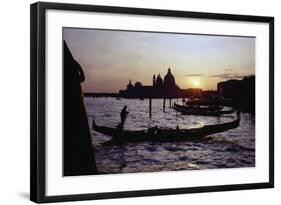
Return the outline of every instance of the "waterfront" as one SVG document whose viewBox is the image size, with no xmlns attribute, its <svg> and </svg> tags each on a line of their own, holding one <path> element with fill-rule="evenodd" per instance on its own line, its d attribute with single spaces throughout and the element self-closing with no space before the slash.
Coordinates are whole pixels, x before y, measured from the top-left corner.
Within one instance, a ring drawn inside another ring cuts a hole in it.
<svg viewBox="0 0 281 205">
<path fill-rule="evenodd" d="M 122 145 L 117 145 L 103 146 L 102 143 L 111 139 L 111 137 L 96 132 L 91 129 L 91 135 L 96 158 L 97 169 L 99 173 L 126 173 L 141 172 L 203 169 L 220 168 L 249 167 L 255 166 L 255 119 L 253 115 L 245 113 L 241 113 L 241 120 L 238 128 L 210 136 L 199 142 L 192 142 L 188 141 L 184 142 L 162 143 L 149 142 L 139 143 L 129 143 Z M 123 99 L 117 100 L 114 98 L 97 98 L 87 97 L 85 100 L 89 124 L 91 126 L 93 116 L 97 124 L 111 127 L 116 127 L 120 121 L 120 112 L 124 105 L 128 106 L 129 114 L 125 124 L 124 129 L 133 130 L 143 130 L 157 125 L 160 128 L 165 128 L 170 129 L 179 126 L 179 128 L 187 128 L 198 127 L 209 124 L 215 124 L 232 121 L 236 114 L 231 114 L 220 117 L 184 116 L 176 112 L 166 104 L 166 110 L 164 114 L 163 109 L 163 99 L 152 99 L 152 119 L 149 118 L 149 104 L 148 99 L 141 100 L 137 99 Z"/>
</svg>

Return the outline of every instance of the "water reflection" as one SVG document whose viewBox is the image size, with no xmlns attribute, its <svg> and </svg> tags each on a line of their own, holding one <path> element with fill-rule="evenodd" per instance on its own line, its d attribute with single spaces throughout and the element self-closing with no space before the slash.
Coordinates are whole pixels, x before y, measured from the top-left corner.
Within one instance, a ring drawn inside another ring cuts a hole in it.
<svg viewBox="0 0 281 205">
<path fill-rule="evenodd" d="M 240 124 L 238 128 L 210 136 L 206 136 L 204 140 L 199 142 L 184 142 L 162 143 L 151 142 L 137 143 L 129 143 L 122 145 L 118 145 L 102 146 L 101 144 L 111 139 L 110 137 L 91 130 L 92 139 L 96 154 L 96 159 L 98 171 L 102 173 L 122 173 L 143 172 L 160 171 L 183 170 L 205 169 L 218 168 L 243 167 L 250 167 L 255 166 L 255 117 L 249 114 L 242 113 Z M 232 121 L 235 114 L 231 114 L 220 117 L 185 116 L 179 114 L 167 106 L 165 112 L 163 112 L 163 103 L 161 99 L 153 99 L 152 104 L 152 119 L 149 118 L 148 108 L 149 104 L 148 100 L 128 99 L 115 100 L 114 98 L 86 98 L 86 106 L 90 125 L 93 117 L 94 117 L 97 124 L 115 127 L 120 123 L 120 112 L 124 105 L 128 106 L 129 115 L 123 129 L 134 130 L 143 130 L 157 125 L 160 128 L 190 128 L 200 127 L 209 124 L 214 124 Z"/>
</svg>

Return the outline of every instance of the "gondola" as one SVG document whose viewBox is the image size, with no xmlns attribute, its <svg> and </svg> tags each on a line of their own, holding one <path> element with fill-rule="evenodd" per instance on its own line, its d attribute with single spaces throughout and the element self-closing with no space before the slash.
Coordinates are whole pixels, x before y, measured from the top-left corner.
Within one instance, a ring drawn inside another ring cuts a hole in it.
<svg viewBox="0 0 281 205">
<path fill-rule="evenodd" d="M 214 96 L 208 99 L 200 99 L 188 100 L 185 102 L 187 106 L 188 105 L 194 106 L 195 105 L 199 106 L 206 105 L 204 106 L 212 105 L 229 106 L 233 106 L 233 101 L 230 99 L 224 98 L 220 96 Z"/>
<path fill-rule="evenodd" d="M 206 125 L 200 128 L 182 129 L 177 128 L 175 129 L 160 129 L 156 127 L 150 128 L 146 130 L 126 130 L 119 128 L 114 128 L 103 126 L 97 126 L 94 119 L 92 125 L 93 130 L 112 137 L 111 142 L 117 142 L 121 143 L 128 142 L 144 142 L 148 141 L 163 142 L 187 141 L 200 140 L 209 135 L 226 131 L 231 129 L 238 128 L 240 121 L 240 115 L 241 114 L 237 113 L 237 118 L 230 122 L 212 125 Z"/>
<path fill-rule="evenodd" d="M 187 110 L 205 111 L 218 111 L 223 109 L 225 107 L 221 106 L 213 105 L 206 106 L 190 105 L 180 105 L 176 103 L 174 103 L 174 106 L 180 108 Z"/>
<path fill-rule="evenodd" d="M 180 113 L 184 115 L 193 115 L 210 116 L 220 116 L 224 114 L 229 114 L 234 113 L 235 110 L 233 108 L 228 110 L 215 110 L 201 109 L 194 109 L 186 108 L 186 106 L 182 106 L 175 104 L 173 105 L 173 109 Z"/>
</svg>

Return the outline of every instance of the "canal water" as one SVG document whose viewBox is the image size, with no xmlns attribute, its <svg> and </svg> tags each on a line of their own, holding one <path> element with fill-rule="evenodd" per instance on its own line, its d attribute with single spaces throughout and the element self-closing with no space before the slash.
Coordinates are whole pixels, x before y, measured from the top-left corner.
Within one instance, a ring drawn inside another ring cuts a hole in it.
<svg viewBox="0 0 281 205">
<path fill-rule="evenodd" d="M 182 170 L 211 169 L 226 168 L 255 167 L 255 116 L 247 113 L 241 113 L 241 117 L 240 126 L 235 129 L 205 137 L 205 139 L 199 142 L 190 142 L 192 141 L 167 143 L 159 142 L 128 143 L 120 145 L 102 145 L 103 142 L 109 141 L 112 138 L 97 132 L 91 129 L 92 142 L 96 158 L 98 172 L 104 174 L 146 172 Z M 211 124 L 215 124 L 232 121 L 236 117 L 235 113 L 217 117 L 195 116 L 189 115 L 182 115 L 169 107 L 169 101 L 166 101 L 166 109 L 163 113 L 163 99 L 152 99 L 152 119 L 149 118 L 149 100 L 131 99 L 99 98 L 85 97 L 85 101 L 90 128 L 94 117 L 96 125 L 101 125 L 111 127 L 116 127 L 120 121 L 120 113 L 125 104 L 127 105 L 129 114 L 123 129 L 130 130 L 144 130 L 156 126 L 169 129 L 178 127 L 181 128 L 193 128 Z M 224 107 L 226 111 L 230 107 Z M 177 102 L 175 98 L 172 102 Z M 178 103 L 181 104 L 180 99 Z"/>
</svg>

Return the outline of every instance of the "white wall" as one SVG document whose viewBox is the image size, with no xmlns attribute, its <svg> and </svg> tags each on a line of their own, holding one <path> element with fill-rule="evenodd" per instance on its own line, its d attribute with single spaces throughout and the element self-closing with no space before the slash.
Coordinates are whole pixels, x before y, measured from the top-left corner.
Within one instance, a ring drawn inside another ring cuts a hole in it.
<svg viewBox="0 0 281 205">
<path fill-rule="evenodd" d="M 0 43 L 0 117 L 0 161 L 1 165 L 0 174 L 0 204 L 32 204 L 28 201 L 29 193 L 29 4 L 35 1 L 12 0 L 14 1 L 1 1 L 0 24 L 1 22 Z M 269 0 L 265 1 L 251 0 L 234 0 L 230 1 L 222 0 L 213 0 L 209 1 L 197 0 L 184 1 L 176 0 L 167 1 L 147 0 L 137 0 L 133 1 L 127 0 L 100 0 L 92 1 L 88 0 L 80 1 L 74 1 L 68 0 L 63 2 L 110 5 L 136 7 L 140 7 L 194 11 L 256 15 L 266 15 L 275 17 L 275 57 L 280 55 L 280 37 L 281 26 L 280 21 L 281 17 L 280 6 L 277 1 Z M 149 197 L 124 199 L 104 200 L 92 202 L 78 202 L 82 204 L 150 204 L 154 203 L 173 204 L 226 204 L 230 205 L 245 204 L 277 204 L 280 199 L 281 190 L 280 186 L 281 180 L 280 174 L 281 169 L 280 158 L 281 152 L 279 146 L 281 141 L 279 137 L 281 130 L 278 126 L 278 123 L 276 123 L 275 141 L 276 189 L 242 191 L 196 194 L 171 196 Z M 281 71 L 276 68 L 280 67 L 280 59 L 276 57 L 275 61 L 276 91 L 281 85 L 281 81 L 277 81 L 281 76 Z M 279 106 L 275 107 L 275 121 L 280 123 L 281 119 L 281 111 Z M 275 104 L 280 106 L 281 100 L 281 96 L 280 92 L 276 92 L 275 99 Z"/>
</svg>

